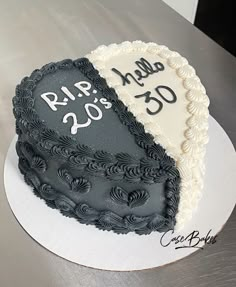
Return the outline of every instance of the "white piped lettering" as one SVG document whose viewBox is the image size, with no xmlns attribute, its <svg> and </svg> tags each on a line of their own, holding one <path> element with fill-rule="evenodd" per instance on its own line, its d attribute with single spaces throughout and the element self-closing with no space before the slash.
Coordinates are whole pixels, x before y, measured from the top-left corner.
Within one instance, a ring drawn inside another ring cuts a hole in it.
<svg viewBox="0 0 236 287">
<path fill-rule="evenodd" d="M 97 106 L 93 104 L 89 103 L 88 103 L 84 105 L 85 109 L 85 110 L 87 114 L 91 119 L 96 120 L 100 120 L 102 117 L 102 113 L 101 109 Z M 97 115 L 96 116 L 92 115 L 91 110 L 92 107 L 97 113 Z"/>
<path fill-rule="evenodd" d="M 86 123 L 82 124 L 78 124 L 77 118 L 75 114 L 71 112 L 72 113 L 67 113 L 63 118 L 63 123 L 67 123 L 68 122 L 68 118 L 71 117 L 72 117 L 73 121 L 73 125 L 71 127 L 71 134 L 77 134 L 78 127 L 79 128 L 81 128 L 89 126 L 91 124 L 91 120 L 92 119 L 88 118 Z"/>
<path fill-rule="evenodd" d="M 68 88 L 63 86 L 62 88 L 61 86 L 61 89 L 70 99 L 74 101 L 75 99 L 74 95 L 70 92 Z"/>
<path fill-rule="evenodd" d="M 91 88 L 91 84 L 89 82 L 85 81 L 81 81 L 74 84 L 74 86 L 78 88 L 85 96 L 90 96 L 90 93 L 88 92 Z M 80 97 L 84 96 L 83 95 L 82 96 L 79 92 L 78 96 Z"/>
<path fill-rule="evenodd" d="M 109 102 L 108 102 L 106 98 L 102 98 L 98 101 L 100 101 L 100 103 L 104 105 L 105 109 L 110 109 L 112 106 L 113 105 Z"/>
<path fill-rule="evenodd" d="M 88 127 L 92 122 L 92 120 L 97 121 L 102 119 L 103 115 L 102 109 L 95 104 L 101 104 L 106 109 L 110 109 L 113 105 L 105 98 L 101 98 L 99 99 L 95 97 L 93 100 L 93 103 L 87 103 L 83 106 L 88 117 L 86 122 L 81 124 L 78 121 L 76 114 L 72 112 L 65 114 L 62 120 L 63 123 L 68 123 L 68 118 L 72 118 L 71 134 L 76 135 L 79 128 Z M 58 101 L 58 97 L 56 93 L 50 92 L 45 93 L 41 94 L 41 97 L 48 105 L 53 111 L 57 111 L 57 105 L 66 106 L 70 100 L 74 101 L 76 98 L 67 87 L 63 86 L 62 85 L 61 90 L 65 95 L 62 101 Z M 81 81 L 74 84 L 75 87 L 81 92 L 76 96 L 80 97 L 87 96 L 91 96 L 89 91 L 91 88 L 91 84 L 86 81 Z M 92 93 L 96 94 L 97 92 L 96 90 L 92 90 Z"/>
<path fill-rule="evenodd" d="M 46 92 L 48 93 L 44 93 L 41 95 L 41 99 L 42 97 L 48 105 L 53 111 L 57 111 L 57 109 L 56 105 L 60 105 L 64 106 L 68 104 L 65 102 L 58 102 L 58 97 L 56 93 L 50 92 Z M 48 95 L 53 96 L 53 100 L 52 100 L 47 96 L 50 96 Z"/>
</svg>

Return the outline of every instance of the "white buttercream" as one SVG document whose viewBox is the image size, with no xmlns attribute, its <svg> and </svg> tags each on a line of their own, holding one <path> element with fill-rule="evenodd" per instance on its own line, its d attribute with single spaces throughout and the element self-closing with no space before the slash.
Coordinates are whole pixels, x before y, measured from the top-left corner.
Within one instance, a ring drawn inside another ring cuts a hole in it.
<svg viewBox="0 0 236 287">
<path fill-rule="evenodd" d="M 162 145 L 166 150 L 166 152 L 176 160 L 176 164 L 181 176 L 181 185 L 179 210 L 177 216 L 177 229 L 182 228 L 191 217 L 194 210 L 197 206 L 202 193 L 203 183 L 205 146 L 208 140 L 207 128 L 208 130 L 209 101 L 205 89 L 195 71 L 188 63 L 187 59 L 183 58 L 176 52 L 171 51 L 165 46 L 161 46 L 154 43 L 144 43 L 140 41 L 130 42 L 127 41 L 120 44 L 114 44 L 107 47 L 103 46 L 98 48 L 87 56 L 99 72 L 101 76 L 105 78 L 109 86 L 115 88 L 118 96 L 133 114 L 139 122 L 143 124 L 146 132 L 152 133 L 155 142 Z M 165 65 L 165 72 L 160 72 L 145 79 L 145 88 L 135 85 L 123 86 L 119 78 L 110 69 L 114 67 L 119 69 L 123 72 L 133 72 L 137 67 L 133 64 L 143 56 L 152 63 L 159 61 Z M 145 112 L 146 106 L 141 99 L 134 99 L 134 95 L 141 94 L 150 88 L 153 89 L 155 85 L 160 85 L 161 83 L 171 87 L 176 93 L 178 99 L 176 103 L 172 105 L 165 103 L 162 111 L 155 116 L 150 116 Z"/>
<path fill-rule="evenodd" d="M 191 78 L 195 76 L 196 74 L 195 69 L 189 65 L 185 65 L 185 66 L 179 68 L 177 71 L 178 76 L 183 79 L 187 78 Z"/>
<path fill-rule="evenodd" d="M 188 63 L 187 59 L 184 58 L 179 56 L 175 56 L 177 57 L 169 58 L 167 64 L 168 62 L 168 65 L 174 69 L 177 69 L 184 66 L 188 64 Z"/>
<path fill-rule="evenodd" d="M 148 116 L 150 122 L 155 122 L 155 127 L 151 132 L 154 137 L 156 134 L 156 130 L 162 130 L 163 138 L 166 137 L 163 142 L 159 141 L 162 146 L 167 149 L 167 153 L 171 155 L 173 154 L 168 148 L 168 146 L 175 146 L 179 155 L 181 152 L 181 144 L 184 139 L 184 134 L 178 131 L 187 128 L 186 121 L 189 115 L 186 109 L 187 100 L 184 96 L 186 91 L 182 84 L 182 79 L 176 77 L 176 72 L 168 66 L 165 59 L 162 58 L 155 54 L 139 52 L 140 48 L 139 46 L 137 51 L 136 44 L 132 52 L 121 51 L 113 56 L 106 52 L 106 58 L 101 66 L 99 65 L 101 60 L 92 62 L 99 71 L 100 75 L 106 79 L 109 86 L 114 87 L 119 97 L 140 122 L 145 126 Z M 123 73 L 132 72 L 137 68 L 135 61 L 139 60 L 141 57 L 145 57 L 150 63 L 161 62 L 165 65 L 165 70 L 149 76 L 149 77 L 143 80 L 144 87 L 141 87 L 134 82 L 129 85 L 121 86 L 121 80 L 111 69 L 115 67 L 116 68 Z M 169 104 L 164 102 L 162 111 L 156 115 L 148 115 L 146 111 L 147 107 L 153 110 L 157 106 L 154 102 L 154 105 L 150 104 L 148 105 L 144 103 L 144 99 L 135 99 L 134 96 L 141 94 L 149 90 L 151 91 L 151 96 L 156 97 L 157 95 L 155 88 L 159 85 L 165 85 L 171 87 L 178 97 L 178 101 L 174 104 Z M 161 52 L 168 51 L 166 47 L 162 47 Z M 173 119 L 172 121 L 165 119 L 169 118 L 170 112 Z M 169 77 L 173 78 L 173 81 L 169 82 Z M 169 145 L 165 146 L 165 142 L 169 142 Z M 146 115 L 144 120 L 142 115 Z M 104 62 L 106 69 L 103 68 Z M 176 125 L 173 125 L 173 120 Z"/>
<path fill-rule="evenodd" d="M 192 78 L 188 78 L 184 80 L 184 86 L 186 89 L 193 90 L 199 90 L 203 92 L 204 94 L 206 91 L 204 87 L 199 80 L 199 78 L 195 77 Z"/>
</svg>

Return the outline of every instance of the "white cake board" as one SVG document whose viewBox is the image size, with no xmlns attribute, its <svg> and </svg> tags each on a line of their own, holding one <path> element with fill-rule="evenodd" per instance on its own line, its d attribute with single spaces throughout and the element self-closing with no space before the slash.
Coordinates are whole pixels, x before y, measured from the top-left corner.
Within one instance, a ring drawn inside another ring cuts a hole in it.
<svg viewBox="0 0 236 287">
<path fill-rule="evenodd" d="M 119 235 L 106 231 L 101 231 L 92 226 L 82 225 L 73 219 L 62 216 L 58 211 L 50 208 L 41 200 L 34 195 L 30 187 L 26 185 L 17 167 L 18 159 L 15 150 L 15 146 L 16 138 L 15 137 L 9 148 L 5 163 L 4 177 L 6 194 L 11 208 L 18 221 L 28 234 L 44 247 L 50 251 L 70 261 L 86 266 L 100 269 L 122 271 L 139 270 L 156 267 L 173 262 L 185 257 L 198 249 L 192 248 L 174 250 L 177 245 L 173 244 L 165 248 L 160 245 L 160 238 L 162 234 L 155 232 L 149 235 L 140 236 L 135 234 Z M 207 147 L 206 162 L 206 172 L 204 192 L 197 211 L 195 212 L 191 221 L 181 232 L 175 234 L 181 234 L 186 235 L 195 230 L 199 230 L 201 236 L 205 236 L 211 228 L 211 235 L 216 235 L 223 227 L 230 215 L 234 207 L 236 199 L 235 186 L 236 164 L 236 155 L 233 146 L 225 132 L 211 116 L 209 129 L 210 141 Z M 167 237 L 172 239 L 173 235 Z"/>
</svg>

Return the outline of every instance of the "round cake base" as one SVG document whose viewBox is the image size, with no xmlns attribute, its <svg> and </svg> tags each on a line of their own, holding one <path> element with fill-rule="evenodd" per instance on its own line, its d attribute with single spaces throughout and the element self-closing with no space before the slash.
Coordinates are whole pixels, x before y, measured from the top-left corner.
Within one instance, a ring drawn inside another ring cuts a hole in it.
<svg viewBox="0 0 236 287">
<path fill-rule="evenodd" d="M 206 175 L 204 180 L 205 184 L 202 197 L 199 206 L 192 219 L 183 230 L 174 233 L 168 232 L 167 234 L 154 232 L 149 235 L 140 236 L 133 233 L 125 235 L 119 235 L 112 232 L 98 230 L 94 227 L 81 224 L 75 220 L 61 215 L 58 210 L 51 209 L 41 200 L 34 195 L 30 187 L 26 185 L 17 167 L 18 159 L 15 150 L 16 137 L 14 138 L 9 148 L 5 163 L 4 178 L 6 194 L 11 208 L 17 220 L 29 235 L 45 248 L 59 256 L 76 263 L 86 266 L 104 270 L 123 271 L 141 270 L 161 266 L 175 261 L 185 257 L 202 247 L 206 243 L 216 245 L 214 236 L 220 231 L 230 215 L 234 207 L 236 198 L 235 190 L 236 156 L 233 145 L 224 131 L 211 116 L 209 122 L 209 131 L 210 141 L 207 146 L 206 161 Z M 183 235 L 182 242 L 177 242 L 181 237 L 175 238 L 179 235 Z M 204 238 L 200 243 L 198 238 Z"/>
</svg>

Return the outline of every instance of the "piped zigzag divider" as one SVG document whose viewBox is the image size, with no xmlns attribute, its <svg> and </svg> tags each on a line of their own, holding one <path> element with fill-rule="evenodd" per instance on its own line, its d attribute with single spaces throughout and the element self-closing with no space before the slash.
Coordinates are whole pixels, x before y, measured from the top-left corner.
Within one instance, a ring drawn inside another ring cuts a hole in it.
<svg viewBox="0 0 236 287">
<path fill-rule="evenodd" d="M 181 177 L 181 186 L 179 211 L 177 215 L 177 229 L 181 229 L 192 217 L 192 213 L 196 208 L 202 192 L 203 186 L 203 177 L 205 170 L 204 164 L 205 146 L 208 141 L 208 119 L 209 113 L 208 109 L 209 103 L 209 99 L 206 94 L 206 91 L 195 71 L 194 68 L 189 65 L 187 60 L 178 53 L 170 50 L 165 46 L 154 43 L 144 43 L 140 41 L 129 42 L 127 41 L 120 44 L 112 44 L 108 46 L 101 46 L 86 56 L 91 61 L 102 77 L 106 79 L 108 86 L 115 89 L 119 98 L 128 108 L 133 114 L 139 122 L 143 124 L 146 133 L 151 133 L 156 143 L 164 147 L 166 153 L 176 160 L 176 165 Z M 126 90 L 122 85 L 118 78 L 110 77 L 110 71 L 106 70 L 105 61 L 115 56 L 131 53 L 138 52 L 149 53 L 153 55 L 157 55 L 166 61 L 167 65 L 173 69 L 181 80 L 186 91 L 186 98 L 188 102 L 186 109 L 189 114 L 186 124 L 188 128 L 184 131 L 184 141 L 181 147 L 181 153 L 178 153 L 173 142 L 168 139 L 157 122 L 153 122 L 147 115 L 142 113 L 135 104 L 135 99 Z"/>
</svg>

